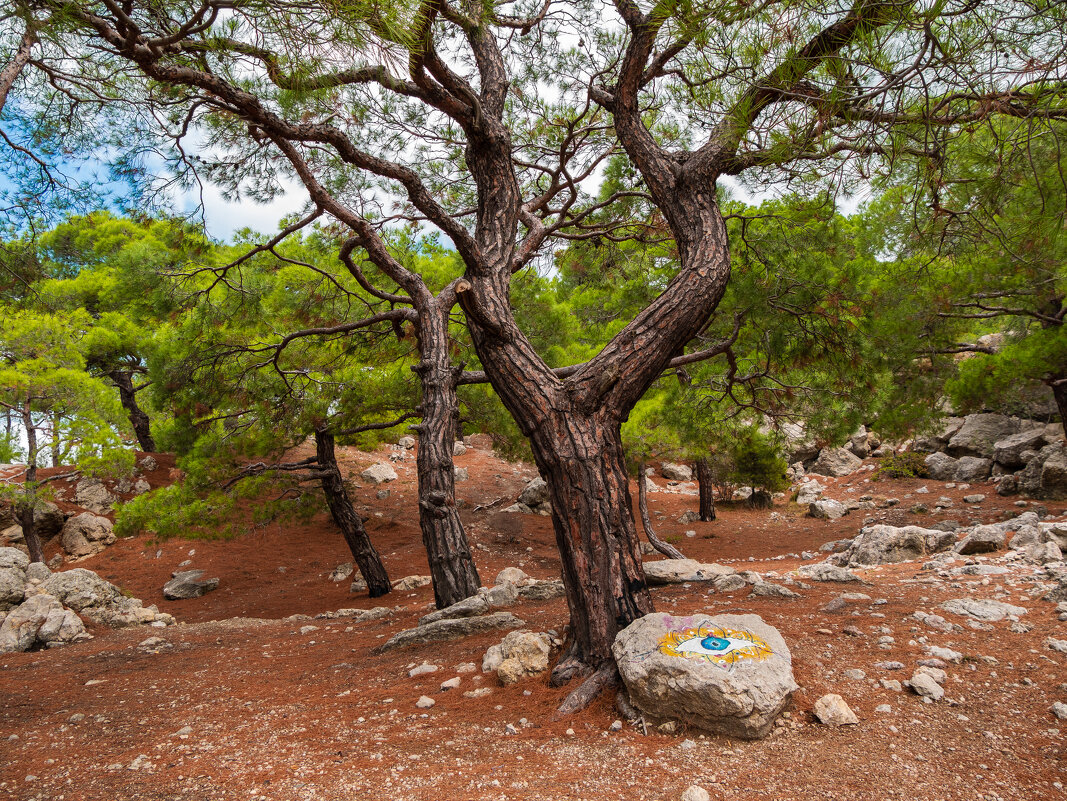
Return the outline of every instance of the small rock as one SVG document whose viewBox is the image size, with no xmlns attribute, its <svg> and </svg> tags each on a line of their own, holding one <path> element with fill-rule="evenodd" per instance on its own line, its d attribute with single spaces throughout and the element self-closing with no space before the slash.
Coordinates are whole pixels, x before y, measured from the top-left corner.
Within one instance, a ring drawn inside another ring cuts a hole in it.
<svg viewBox="0 0 1067 801">
<path fill-rule="evenodd" d="M 907 682 L 908 686 L 918 695 L 922 697 L 927 697 L 934 701 L 938 701 L 942 699 L 945 694 L 944 690 L 936 680 L 934 676 L 927 672 L 916 671 L 909 682 Z"/>
<path fill-rule="evenodd" d="M 683 793 L 681 797 L 681 801 L 710 801 L 710 796 L 707 790 L 697 785 L 690 785 Z"/>
<path fill-rule="evenodd" d="M 375 464 L 361 472 L 360 476 L 365 481 L 373 485 L 377 485 L 396 480 L 398 477 L 392 466 L 383 462 Z"/>
<path fill-rule="evenodd" d="M 435 700 L 427 696 L 423 695 L 416 702 L 416 707 L 423 709 L 427 709 L 431 708 L 436 704 Z"/>
<path fill-rule="evenodd" d="M 435 672 L 439 670 L 439 666 L 425 662 L 408 671 L 409 677 L 415 677 Z"/>
<path fill-rule="evenodd" d="M 447 691 L 458 688 L 462 681 L 461 677 L 457 676 L 441 683 L 440 688 L 441 691 Z"/>
<path fill-rule="evenodd" d="M 841 696 L 836 694 L 828 694 L 823 696 L 815 702 L 813 713 L 820 722 L 826 725 L 835 726 L 858 724 L 859 720 Z"/>
<path fill-rule="evenodd" d="M 1054 702 L 1050 708 L 1050 712 L 1058 719 L 1063 720 L 1067 720 L 1067 704 L 1060 702 Z"/>
</svg>

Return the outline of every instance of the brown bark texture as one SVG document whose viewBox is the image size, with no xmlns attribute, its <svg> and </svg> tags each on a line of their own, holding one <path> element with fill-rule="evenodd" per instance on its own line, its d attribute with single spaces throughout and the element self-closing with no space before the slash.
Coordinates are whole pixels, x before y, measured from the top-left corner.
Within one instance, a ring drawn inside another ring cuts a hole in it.
<svg viewBox="0 0 1067 801">
<path fill-rule="evenodd" d="M 429 562 L 437 608 L 444 608 L 477 593 L 481 582 L 455 501 L 454 445 L 459 429 L 459 409 L 456 389 L 459 372 L 450 361 L 446 309 L 441 301 L 434 298 L 420 316 L 417 331 L 420 360 L 414 369 L 421 382 L 422 398 L 419 410 L 422 420 L 415 428 L 419 433 L 417 460 L 420 526 Z"/>
<path fill-rule="evenodd" d="M 324 431 L 315 431 L 315 437 L 317 462 L 321 473 L 320 480 L 331 516 L 340 529 L 362 576 L 367 584 L 370 598 L 379 597 L 392 591 L 391 584 L 384 565 L 348 495 L 336 460 L 335 449 L 335 440 L 332 434 Z"/>
<path fill-rule="evenodd" d="M 706 522 L 714 521 L 716 516 L 713 473 L 709 459 L 705 458 L 698 459 L 696 463 L 699 494 L 699 520 Z"/>
<path fill-rule="evenodd" d="M 120 370 L 113 370 L 106 373 L 118 390 L 121 403 L 128 415 L 139 446 L 142 451 L 152 453 L 156 452 L 156 445 L 150 431 L 150 420 L 148 416 L 140 407 L 136 399 L 136 391 L 133 384 L 132 376 L 129 372 Z"/>
<path fill-rule="evenodd" d="M 24 480 L 24 494 L 16 504 L 16 510 L 31 562 L 44 562 L 43 547 L 36 530 L 35 520 L 37 464 L 36 462 L 38 454 L 37 431 L 33 421 L 29 401 L 22 408 L 22 417 L 27 439 L 27 468 Z"/>
</svg>

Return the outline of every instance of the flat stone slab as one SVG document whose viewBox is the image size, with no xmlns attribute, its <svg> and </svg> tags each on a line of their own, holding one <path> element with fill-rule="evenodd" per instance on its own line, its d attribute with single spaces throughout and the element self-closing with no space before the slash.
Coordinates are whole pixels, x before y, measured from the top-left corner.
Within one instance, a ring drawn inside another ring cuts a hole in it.
<svg viewBox="0 0 1067 801">
<path fill-rule="evenodd" d="M 1025 608 L 993 600 L 966 598 L 949 600 L 941 604 L 941 608 L 951 613 L 987 622 L 997 622 L 1009 616 L 1020 616 L 1028 613 Z"/>
<path fill-rule="evenodd" d="M 398 648 L 430 642 L 458 639 L 474 634 L 497 629 L 516 629 L 526 625 L 524 621 L 509 612 L 499 612 L 481 616 L 439 620 L 411 629 L 401 631 L 381 646 L 379 652 L 384 652 Z"/>
<path fill-rule="evenodd" d="M 643 568 L 649 585 L 656 586 L 679 583 L 712 581 L 719 576 L 732 574 L 736 572 L 733 568 L 713 563 L 701 563 L 693 559 L 668 559 L 644 563 Z"/>
<path fill-rule="evenodd" d="M 797 687 L 793 676 L 790 651 L 780 633 L 756 615 L 733 615 L 676 617 L 661 613 L 651 613 L 631 624 L 619 634 L 612 649 L 632 705 L 651 719 L 676 721 L 688 727 L 745 739 L 755 739 L 765 736 Z"/>
</svg>

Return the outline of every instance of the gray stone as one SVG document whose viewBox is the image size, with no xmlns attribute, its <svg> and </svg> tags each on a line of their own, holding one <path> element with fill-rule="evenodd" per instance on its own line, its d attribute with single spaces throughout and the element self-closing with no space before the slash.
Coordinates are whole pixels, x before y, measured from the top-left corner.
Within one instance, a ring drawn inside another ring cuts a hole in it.
<svg viewBox="0 0 1067 801">
<path fill-rule="evenodd" d="M 917 671 L 906 684 L 918 695 L 923 697 L 927 697 L 934 701 L 938 701 L 944 698 L 945 692 L 933 676 L 926 672 Z"/>
<path fill-rule="evenodd" d="M 825 562 L 809 565 L 805 565 L 798 568 L 796 573 L 808 580 L 824 582 L 858 582 L 862 580 L 853 573 L 845 568 L 832 565 Z"/>
<path fill-rule="evenodd" d="M 667 480 L 682 481 L 691 481 L 693 477 L 691 468 L 686 465 L 668 462 L 661 464 L 660 475 Z"/>
<path fill-rule="evenodd" d="M 89 556 L 100 552 L 115 542 L 116 538 L 113 529 L 113 524 L 108 518 L 89 512 L 84 512 L 67 519 L 60 533 L 62 547 L 66 553 L 75 558 Z"/>
<path fill-rule="evenodd" d="M 993 600 L 969 598 L 962 598 L 947 601 L 941 604 L 941 608 L 948 612 L 986 622 L 994 622 L 1002 620 L 1009 616 L 1020 616 L 1026 614 L 1027 610 L 1025 608 Z"/>
<path fill-rule="evenodd" d="M 816 480 L 810 480 L 800 485 L 798 492 L 796 501 L 799 506 L 806 506 L 820 499 L 826 488 Z"/>
<path fill-rule="evenodd" d="M 381 462 L 373 465 L 362 471 L 360 475 L 362 479 L 372 485 L 378 485 L 396 480 L 398 476 L 392 466 L 387 463 Z"/>
<path fill-rule="evenodd" d="M 959 459 L 955 476 L 955 481 L 966 482 L 975 482 L 984 480 L 990 476 L 993 465 L 992 459 L 967 456 L 964 456 Z"/>
<path fill-rule="evenodd" d="M 170 581 L 163 586 L 163 597 L 168 600 L 182 600 L 200 597 L 207 593 L 216 590 L 219 584 L 219 578 L 201 580 L 204 574 L 204 570 L 189 570 L 175 573 Z"/>
<path fill-rule="evenodd" d="M 518 584 L 530 578 L 524 571 L 516 567 L 507 567 L 498 572 L 494 584 L 499 585 L 507 583 Z"/>
<path fill-rule="evenodd" d="M 467 468 L 463 467 L 454 467 L 454 482 L 465 482 L 469 480 L 469 472 Z"/>
<path fill-rule="evenodd" d="M 392 588 L 396 591 L 409 591 L 431 585 L 433 577 L 424 575 L 410 575 L 392 582 Z"/>
<path fill-rule="evenodd" d="M 986 500 L 986 495 L 979 493 L 963 496 L 963 502 L 971 504 L 977 504 L 982 502 Z"/>
<path fill-rule="evenodd" d="M 929 477 L 939 481 L 950 481 L 955 479 L 959 463 L 958 460 L 942 452 L 935 452 L 928 455 L 924 460 Z"/>
<path fill-rule="evenodd" d="M 736 573 L 731 573 L 716 577 L 713 581 L 713 585 L 716 592 L 723 593 L 735 592 L 745 588 L 748 584 L 741 575 Z"/>
<path fill-rule="evenodd" d="M 518 499 L 519 503 L 532 508 L 541 504 L 549 501 L 549 491 L 547 483 L 541 477 L 537 477 L 529 482 L 520 494 Z"/>
<path fill-rule="evenodd" d="M 462 440 L 458 440 L 454 442 L 453 449 L 453 456 L 462 456 L 467 452 L 468 448 L 466 444 Z"/>
<path fill-rule="evenodd" d="M 77 568 L 58 573 L 55 573 L 39 586 L 43 591 L 55 597 L 63 604 L 79 612 L 95 607 L 104 607 L 118 604 L 123 600 L 127 600 L 117 588 L 90 570 Z"/>
<path fill-rule="evenodd" d="M 76 613 L 68 609 L 50 611 L 37 632 L 37 639 L 39 643 L 51 648 L 77 641 L 88 636 L 82 621 Z"/>
<path fill-rule="evenodd" d="M 846 448 L 859 458 L 863 459 L 868 457 L 872 450 L 867 430 L 865 426 L 861 425 L 857 431 L 849 439 Z"/>
<path fill-rule="evenodd" d="M 423 695 L 417 700 L 415 704 L 417 708 L 423 709 L 427 709 L 431 708 L 436 704 L 435 700 L 427 696 Z"/>
<path fill-rule="evenodd" d="M 690 785 L 681 795 L 680 801 L 710 801 L 710 795 L 707 790 L 697 785 Z"/>
<path fill-rule="evenodd" d="M 990 459 L 995 455 L 995 443 L 1021 431 L 1021 421 L 1015 418 L 1002 415 L 985 413 L 981 414 L 968 415 L 959 431 L 949 441 L 947 451 L 950 455 L 958 457 L 969 456 Z"/>
<path fill-rule="evenodd" d="M 916 438 L 912 444 L 912 450 L 922 453 L 929 453 L 939 451 L 943 449 L 964 424 L 964 418 L 956 417 L 950 417 L 943 420 L 939 428 L 932 433 Z"/>
<path fill-rule="evenodd" d="M 753 585 L 750 596 L 788 599 L 792 599 L 801 597 L 800 595 L 784 586 L 764 581 L 760 581 Z"/>
<path fill-rule="evenodd" d="M 27 554 L 20 550 L 12 547 L 0 547 L 0 568 L 16 568 L 24 573 L 30 562 Z"/>
<path fill-rule="evenodd" d="M 809 471 L 823 476 L 842 477 L 855 472 L 862 464 L 862 460 L 844 448 L 824 448 L 820 453 L 818 458 Z"/>
<path fill-rule="evenodd" d="M 1046 648 L 1062 654 L 1067 654 L 1067 640 L 1062 640 L 1051 637 L 1047 637 L 1045 641 Z"/>
<path fill-rule="evenodd" d="M 356 575 L 353 579 L 350 585 L 350 593 L 356 594 L 364 592 L 368 592 L 368 585 L 365 579 L 360 575 Z"/>
<path fill-rule="evenodd" d="M 379 653 L 418 644 L 456 639 L 495 629 L 510 629 L 522 627 L 526 623 L 509 612 L 498 612 L 475 617 L 439 620 L 426 625 L 402 631 L 395 635 L 379 648 Z"/>
<path fill-rule="evenodd" d="M 114 504 L 119 499 L 108 491 L 107 487 L 99 479 L 85 478 L 78 481 L 75 487 L 75 503 L 97 514 L 103 515 L 111 512 Z"/>
<path fill-rule="evenodd" d="M 955 543 L 955 533 L 922 528 L 915 526 L 896 527 L 887 525 L 873 525 L 862 529 L 847 550 L 840 554 L 843 563 L 853 566 L 889 564 L 923 558 L 930 554 L 946 550 Z"/>
<path fill-rule="evenodd" d="M 26 581 L 38 583 L 45 581 L 53 574 L 51 570 L 44 562 L 31 562 L 26 569 Z"/>
<path fill-rule="evenodd" d="M 25 588 L 27 581 L 25 571 L 15 567 L 1 567 L 0 572 L 0 610 L 7 610 L 22 603 L 25 593 Z"/>
<path fill-rule="evenodd" d="M 859 723 L 858 718 L 839 694 L 827 694 L 818 699 L 814 704 L 813 713 L 820 722 L 826 725 L 833 726 L 854 725 Z"/>
<path fill-rule="evenodd" d="M 1048 446 L 1058 448 L 1057 452 L 1043 462 L 1041 470 L 1041 486 L 1039 494 L 1041 498 L 1067 498 L 1067 450 L 1059 446 Z"/>
<path fill-rule="evenodd" d="M 1024 454 L 1028 452 L 1036 453 L 1052 441 L 1047 438 L 1045 428 L 1025 429 L 995 442 L 993 457 L 995 462 L 1009 469 L 1014 470 L 1023 468 L 1029 459 L 1024 458 Z"/>
<path fill-rule="evenodd" d="M 1034 544 L 1026 547 L 1023 551 L 1028 561 L 1042 565 L 1063 561 L 1063 553 L 1057 542 L 1049 541 L 1042 543 Z"/>
<path fill-rule="evenodd" d="M 835 520 L 849 513 L 848 507 L 835 500 L 829 499 L 820 499 L 809 504 L 808 515 L 814 518 L 819 519 Z"/>
<path fill-rule="evenodd" d="M 471 617 L 487 613 L 493 609 L 506 608 L 515 605 L 518 601 L 518 587 L 509 581 L 488 590 L 462 600 L 445 608 L 436 610 L 420 618 L 419 625 L 423 626 L 438 620 Z"/>
<path fill-rule="evenodd" d="M 158 469 L 158 464 L 156 459 L 150 455 L 146 455 L 138 461 L 139 468 L 144 472 L 152 472 Z"/>
<path fill-rule="evenodd" d="M 992 525 L 980 525 L 975 528 L 954 546 L 953 550 L 962 555 L 967 555 L 994 552 L 1004 548 L 1006 535 L 1002 529 Z"/>
<path fill-rule="evenodd" d="M 416 441 L 414 437 L 410 436 L 402 436 L 397 442 L 398 446 L 406 450 L 410 450 L 415 447 Z"/>
<path fill-rule="evenodd" d="M 0 626 L 0 653 L 29 650 L 36 643 L 39 629 L 44 625 L 50 614 L 57 613 L 62 617 L 64 611 L 59 601 L 53 596 L 46 594 L 38 594 L 30 597 L 9 612 Z"/>
<path fill-rule="evenodd" d="M 544 581 L 535 581 L 519 586 L 519 597 L 524 600 L 543 601 L 565 596 L 566 592 L 562 580 L 546 580 Z"/>
<path fill-rule="evenodd" d="M 67 516 L 59 508 L 56 504 L 48 501 L 39 501 L 35 506 L 34 516 L 35 528 L 38 536 L 43 543 L 60 532 Z"/>
<path fill-rule="evenodd" d="M 500 643 L 490 647 L 483 658 L 482 668 L 483 672 L 495 672 L 502 684 L 507 685 L 544 672 L 548 669 L 551 650 L 551 639 L 548 634 L 525 631 L 512 631 L 507 634 Z"/>
<path fill-rule="evenodd" d="M 687 726 L 746 739 L 765 737 L 797 686 L 794 681 L 789 650 L 779 632 L 755 615 L 736 615 L 675 617 L 654 612 L 634 622 L 619 634 L 612 649 L 633 706 L 655 721 L 683 720 Z M 717 631 L 727 636 L 729 653 L 724 657 L 721 650 L 710 651 L 701 644 L 704 637 Z"/>
<path fill-rule="evenodd" d="M 717 576 L 727 575 L 736 572 L 734 569 L 713 563 L 700 563 L 692 559 L 669 559 L 652 562 L 645 562 L 643 566 L 648 583 L 653 586 L 691 582 L 713 581 Z"/>
<path fill-rule="evenodd" d="M 354 570 L 354 566 L 353 562 L 347 562 L 338 565 L 334 568 L 329 577 L 329 580 L 333 582 L 339 582 L 343 581 L 353 574 Z"/>
<path fill-rule="evenodd" d="M 1058 720 L 1067 720 L 1067 704 L 1060 702 L 1054 702 L 1049 710 Z"/>
</svg>

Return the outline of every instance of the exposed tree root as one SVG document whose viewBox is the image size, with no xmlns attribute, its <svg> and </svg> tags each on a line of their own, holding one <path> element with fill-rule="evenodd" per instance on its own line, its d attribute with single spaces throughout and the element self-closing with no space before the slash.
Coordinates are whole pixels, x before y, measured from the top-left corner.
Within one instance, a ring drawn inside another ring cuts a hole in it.
<svg viewBox="0 0 1067 801">
<path fill-rule="evenodd" d="M 610 660 L 599 667 L 589 676 L 573 691 L 567 697 L 558 708 L 553 718 L 557 719 L 583 710 L 604 691 L 614 687 L 620 682 L 620 678 L 615 660 Z"/>
<path fill-rule="evenodd" d="M 684 559 L 685 557 L 677 548 L 659 538 L 652 527 L 647 504 L 647 478 L 643 461 L 638 467 L 639 511 L 645 533 L 650 543 L 656 550 L 672 559 Z"/>
</svg>

